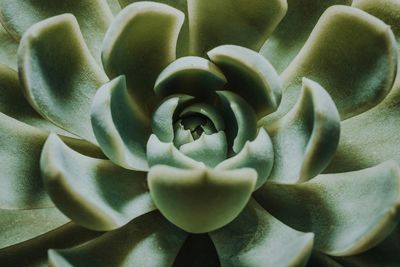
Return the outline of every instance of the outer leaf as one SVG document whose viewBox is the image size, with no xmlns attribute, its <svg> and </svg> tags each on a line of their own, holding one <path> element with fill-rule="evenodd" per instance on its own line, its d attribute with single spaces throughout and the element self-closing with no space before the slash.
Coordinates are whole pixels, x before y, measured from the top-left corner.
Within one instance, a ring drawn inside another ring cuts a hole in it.
<svg viewBox="0 0 400 267">
<path fill-rule="evenodd" d="M 53 206 L 43 186 L 40 173 L 39 163 L 39 159 L 42 147 L 47 137 L 46 133 L 15 120 L 1 113 L 0 114 L 0 145 L 1 149 L 0 158 L 0 167 L 1 171 L 0 176 L 0 208 L 5 209 L 22 209 L 51 207 Z"/>
<path fill-rule="evenodd" d="M 157 266 L 164 267 L 171 266 L 175 258 L 187 235 L 188 234 L 167 222 L 159 213 L 154 212 L 138 218 L 121 228 L 107 233 L 100 237 L 92 241 L 77 247 L 71 249 L 61 250 L 49 250 L 49 262 L 51 266 L 58 267 L 72 267 L 101 266 L 130 267 Z"/>
<path fill-rule="evenodd" d="M 318 84 L 310 80 L 304 78 L 302 93 L 298 101 L 291 111 L 273 124 L 267 124 L 265 127 L 270 135 L 273 144 L 274 152 L 274 166 L 269 179 L 287 183 L 292 183 L 300 181 L 304 181 L 316 176 L 327 166 L 334 155 L 339 140 L 340 130 L 340 120 L 338 112 L 334 103 L 331 98 L 323 88 Z"/>
<path fill-rule="evenodd" d="M 256 190 L 266 181 L 269 176 L 273 166 L 274 155 L 272 143 L 270 138 L 263 128 L 261 128 L 256 139 L 252 141 L 247 141 L 244 146 L 242 150 L 236 155 L 223 161 L 216 166 L 215 169 L 229 170 L 243 168 L 250 168 L 254 169 L 257 173 L 257 182 L 255 188 Z"/>
<path fill-rule="evenodd" d="M 2 46 L 0 50 L 0 64 L 4 64 L 13 69 L 17 69 L 17 54 L 18 42 L 14 39 L 12 37 L 5 29 L 0 23 L 0 41 L 2 45 Z"/>
<path fill-rule="evenodd" d="M 22 210 L 12 210 L 0 209 L 0 259 L 3 249 L 8 248 L 19 243 L 24 242 L 53 230 L 69 222 L 69 219 L 66 217 L 55 208 L 43 208 L 45 209 Z"/>
<path fill-rule="evenodd" d="M 162 214 L 170 221 L 186 231 L 194 233 L 202 233 L 214 230 L 223 226 L 230 222 L 240 213 L 247 203 L 254 188 L 256 181 L 257 175 L 255 171 L 251 169 L 240 169 L 232 171 L 227 171 L 207 169 L 186 170 L 174 168 L 163 165 L 158 165 L 151 168 L 148 177 L 148 182 L 150 193 L 155 204 Z"/>
<path fill-rule="evenodd" d="M 94 232 L 78 226 L 72 223 L 67 223 L 55 229 L 48 228 L 46 232 L 28 240 L 0 250 L 0 261 L 3 267 L 27 266 L 32 267 L 41 267 L 48 266 L 47 261 L 47 250 L 50 248 L 65 248 L 83 243 L 101 234 L 100 232 Z M 20 216 L 21 221 L 25 221 L 27 225 L 22 225 L 14 222 L 14 226 L 16 227 L 15 236 L 22 234 L 26 235 L 27 233 L 32 234 L 36 229 L 37 225 L 45 226 L 49 227 L 49 219 L 55 219 L 51 217 L 51 212 L 43 212 L 43 210 L 31 210 L 29 211 L 16 211 Z M 46 215 L 42 217 L 34 215 L 41 212 Z M 10 214 L 3 214 L 9 218 L 10 218 Z M 53 213 L 55 209 L 51 209 Z"/>
<path fill-rule="evenodd" d="M 15 119 L 35 127 L 50 131 L 52 131 L 65 136 L 72 136 L 71 134 L 64 130 L 56 126 L 52 123 L 46 120 L 35 111 L 32 107 L 27 101 L 20 86 L 17 72 L 4 65 L 0 65 L 0 112 L 1 112 Z"/>
<path fill-rule="evenodd" d="M 190 31 L 190 53 L 203 56 L 208 51 L 217 46 L 227 44 L 231 44 L 243 46 L 258 51 L 262 45 L 278 24 L 286 13 L 287 8 L 287 4 L 285 0 L 274 0 L 270 1 L 256 0 L 236 0 L 238 1 L 222 0 L 217 1 L 211 0 L 188 0 L 189 27 Z"/>
<path fill-rule="evenodd" d="M 107 0 L 107 2 L 111 10 L 114 15 L 118 14 L 121 10 L 121 8 L 120 4 L 118 0 Z"/>
<path fill-rule="evenodd" d="M 400 154 L 398 148 L 400 144 L 399 128 L 398 127 L 399 123 L 400 83 L 400 76 L 398 71 L 397 79 L 391 92 L 384 101 L 374 108 L 360 115 L 343 122 L 342 127 L 342 132 L 339 145 L 338 150 L 330 166 L 328 167 L 327 172 L 338 172 L 356 170 L 373 166 L 387 160 L 393 159 L 400 163 Z M 354 6 L 362 9 L 376 16 L 389 24 L 396 35 L 398 42 L 400 39 L 400 16 L 399 14 L 400 2 L 391 0 L 385 1 L 374 1 L 358 0 L 353 3 Z"/>
<path fill-rule="evenodd" d="M 183 24 L 177 43 L 177 53 L 178 57 L 184 56 L 188 55 L 189 41 L 189 24 L 187 19 L 186 19 Z M 184 13 L 186 18 L 188 18 L 188 9 L 187 0 L 154 0 L 154 2 L 157 2 L 166 4 L 175 8 L 183 12 Z M 143 0 L 119 0 L 120 3 L 122 7 L 124 7 L 132 3 L 139 2 Z"/>
<path fill-rule="evenodd" d="M 166 96 L 174 94 L 186 94 L 196 96 L 206 96 L 211 93 L 222 88 L 226 81 L 225 77 L 218 67 L 208 60 L 203 58 L 190 56 L 191 57 L 186 57 L 180 58 L 173 62 L 162 71 L 155 82 L 154 90 L 157 95 L 162 96 Z"/>
<path fill-rule="evenodd" d="M 301 233 L 285 225 L 276 219 L 263 209 L 255 201 L 251 201 L 240 215 L 230 224 L 216 231 L 209 233 L 217 249 L 222 266 L 250 266 L 248 267 L 265 266 L 283 267 L 292 266 L 304 266 L 308 259 L 311 253 L 313 245 L 313 233 Z"/>
<path fill-rule="evenodd" d="M 200 138 L 192 142 L 182 145 L 179 149 L 181 152 L 193 159 L 204 163 L 210 167 L 215 167 L 217 164 L 226 159 L 227 155 L 227 144 L 225 135 L 223 131 L 209 135 L 204 132 Z"/>
<path fill-rule="evenodd" d="M 342 119 L 348 118 L 366 111 L 379 103 L 388 93 L 392 87 L 396 73 L 397 57 L 396 41 L 390 27 L 378 19 L 358 9 L 345 6 L 333 6 L 324 12 L 304 46 L 290 65 L 281 75 L 284 89 L 281 104 L 276 113 L 267 119 L 269 123 L 287 112 L 294 104 L 300 93 L 301 78 L 305 76 L 321 84 L 335 101 Z"/>
<path fill-rule="evenodd" d="M 304 0 L 300 1 L 296 0 L 287 0 L 288 4 L 288 9 L 287 13 L 277 28 L 268 39 L 259 52 L 268 59 L 280 74 L 287 67 L 301 49 L 309 36 L 321 15 L 329 6 L 342 4 L 347 5 L 351 4 L 351 0 Z"/>
<path fill-rule="evenodd" d="M 315 249 L 327 254 L 339 256 L 352 255 L 362 252 L 372 247 L 384 239 L 395 227 L 399 223 L 400 191 L 400 168 L 393 162 L 386 162 L 375 167 L 354 172 L 325 175 L 321 175 L 306 183 L 290 185 L 267 183 L 254 195 L 261 205 L 281 221 L 300 231 L 309 231 L 315 233 Z"/>
<path fill-rule="evenodd" d="M 261 55 L 251 50 L 239 46 L 229 45 L 222 45 L 206 53 L 214 63 L 220 68 L 227 79 L 226 90 L 232 91 L 244 98 L 255 110 L 257 117 L 262 117 L 276 110 L 279 104 L 281 96 L 281 83 L 278 75 L 273 66 Z"/>
<path fill-rule="evenodd" d="M 47 18 L 65 13 L 71 13 L 77 18 L 84 37 L 90 51 L 99 64 L 100 62 L 101 44 L 105 33 L 112 19 L 112 14 L 105 0 L 68 1 L 62 0 L 3 0 L 0 4 L 0 18 L 3 25 L 15 40 L 20 40 L 21 37 L 30 26 Z"/>
<path fill-rule="evenodd" d="M 131 98 L 127 89 L 124 75 L 119 77 L 104 85 L 98 90 L 93 100 L 91 111 L 91 123 L 94 133 L 99 144 L 104 153 L 116 164 L 128 169 L 139 170 L 143 171 L 148 169 L 148 164 L 146 158 L 146 143 L 150 134 L 150 123 L 147 117 L 143 115 L 135 103 Z"/>
<path fill-rule="evenodd" d="M 151 135 L 147 144 L 147 159 L 150 167 L 157 165 L 166 165 L 178 168 L 189 169 L 203 168 L 204 164 L 193 159 L 187 156 L 177 149 L 172 142 L 168 143 L 161 142 L 155 134 Z"/>
<path fill-rule="evenodd" d="M 81 34 L 76 20 L 71 14 L 65 14 L 39 22 L 31 27 L 22 38 L 18 53 L 19 74 L 26 96 L 35 109 L 48 120 L 65 129 L 92 142 L 96 141 L 90 125 L 90 105 L 96 89 L 108 79 L 90 54 Z"/>
<path fill-rule="evenodd" d="M 145 174 L 126 170 L 113 165 L 110 161 L 90 158 L 80 154 L 67 147 L 54 135 L 50 135 L 43 149 L 40 164 L 43 179 L 48 192 L 53 201 L 61 211 L 69 217 L 76 223 L 90 229 L 97 230 L 108 230 L 118 228 L 134 218 L 153 210 L 155 208 L 145 186 Z"/>
<path fill-rule="evenodd" d="M 152 90 L 157 77 L 164 68 L 175 59 L 175 54 L 177 38 L 184 19 L 184 14 L 178 10 L 166 5 L 152 2 L 138 2 L 130 5 L 122 10 L 117 16 L 107 32 L 103 44 L 102 60 L 105 69 L 110 78 L 114 78 L 120 75 L 125 75 L 127 78 L 127 86 L 134 100 L 144 113 L 150 115 L 157 103 L 157 99 Z"/>
</svg>

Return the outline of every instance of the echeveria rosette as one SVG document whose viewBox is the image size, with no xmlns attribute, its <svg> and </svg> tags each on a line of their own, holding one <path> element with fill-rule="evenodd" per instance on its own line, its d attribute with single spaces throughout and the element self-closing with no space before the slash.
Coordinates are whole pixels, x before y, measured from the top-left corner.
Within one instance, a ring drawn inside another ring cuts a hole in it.
<svg viewBox="0 0 400 267">
<path fill-rule="evenodd" d="M 345 257 L 361 253 L 377 245 L 391 233 L 398 223 L 400 186 L 397 128 L 399 79 L 395 81 L 397 64 L 397 45 L 400 5 L 396 0 L 355 0 L 351 5 L 349 0 L 316 1 L 276 0 L 206 1 L 202 0 L 145 2 L 131 1 L 27 1 L 3 0 L 0 4 L 1 31 L 0 102 L 1 165 L 0 213 L 1 237 L 0 261 L 3 266 L 46 265 L 48 248 L 49 264 L 53 266 L 188 266 L 195 261 L 203 265 L 242 266 L 289 266 L 347 264 L 395 264 L 399 249 L 396 231 L 380 245 L 361 256 Z"/>
</svg>

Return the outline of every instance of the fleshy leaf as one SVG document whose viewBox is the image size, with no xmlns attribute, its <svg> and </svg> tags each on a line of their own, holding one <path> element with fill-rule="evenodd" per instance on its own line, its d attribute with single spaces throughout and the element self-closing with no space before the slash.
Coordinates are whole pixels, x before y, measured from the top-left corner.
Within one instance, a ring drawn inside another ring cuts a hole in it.
<svg viewBox="0 0 400 267">
<path fill-rule="evenodd" d="M 223 118 L 220 113 L 220 111 L 216 109 L 213 105 L 206 103 L 196 103 L 189 106 L 183 110 L 180 114 L 181 117 L 187 116 L 193 114 L 193 115 L 198 114 L 204 115 L 206 117 L 212 122 L 214 127 L 216 131 L 223 131 L 225 128 L 225 124 Z"/>
<path fill-rule="evenodd" d="M 154 90 L 157 95 L 162 96 L 166 96 L 174 94 L 186 94 L 196 96 L 203 96 L 211 93 L 217 90 L 220 90 L 226 82 L 226 79 L 222 72 L 213 63 L 206 59 L 199 57 L 188 56 L 190 57 L 186 57 L 180 58 L 168 65 L 159 75 L 155 83 Z"/>
<path fill-rule="evenodd" d="M 252 141 L 247 141 L 241 151 L 236 155 L 223 161 L 216 166 L 216 169 L 227 170 L 237 169 L 242 168 L 250 168 L 254 169 L 257 173 L 257 182 L 255 188 L 256 190 L 263 184 L 264 184 L 271 172 L 273 165 L 274 155 L 272 143 L 270 138 L 266 132 L 263 128 L 261 128 L 256 139 Z"/>
<path fill-rule="evenodd" d="M 0 54 L 0 64 L 3 64 L 15 70 L 17 69 L 17 56 L 18 42 L 14 39 L 12 37 L 4 28 L 0 23 L 0 41 L 1 45 Z"/>
<path fill-rule="evenodd" d="M 47 190 L 52 200 L 58 208 L 76 223 L 92 230 L 109 230 L 117 228 L 125 224 L 134 218 L 153 210 L 155 208 L 145 185 L 146 181 L 145 173 L 129 171 L 121 168 L 113 164 L 109 161 L 87 157 L 76 152 L 64 145 L 61 140 L 54 135 L 50 135 L 45 145 L 41 156 L 40 165 L 44 182 Z"/>
<path fill-rule="evenodd" d="M 44 117 L 55 124 L 87 140 L 96 143 L 90 124 L 90 108 L 92 99 L 98 87 L 108 79 L 90 54 L 81 34 L 76 20 L 71 14 L 64 14 L 40 22 L 29 28 L 22 38 L 18 52 L 18 62 L 20 78 L 26 97 L 37 111 Z"/>
<path fill-rule="evenodd" d="M 0 250 L 0 261 L 3 267 L 27 266 L 32 267 L 43 267 L 48 266 L 47 253 L 48 248 L 64 248 L 81 244 L 101 234 L 101 232 L 96 232 L 88 230 L 71 222 L 54 229 L 50 228 L 44 233 L 36 236 L 28 240 L 14 245 Z M 47 212 L 47 217 L 44 212 L 40 210 L 24 210 L 20 214 L 22 221 L 26 221 L 27 230 L 20 224 L 13 224 L 17 227 L 15 236 L 22 234 L 32 234 L 29 229 L 35 230 L 34 229 L 33 225 L 50 226 L 48 220 L 52 219 L 51 212 Z M 41 211 L 43 216 L 35 216 L 34 214 L 40 213 Z M 54 211 L 55 209 L 50 209 Z"/>
<path fill-rule="evenodd" d="M 302 233 L 290 228 L 276 219 L 267 212 L 253 200 L 252 200 L 240 215 L 232 222 L 226 226 L 220 229 L 210 233 L 210 235 L 216 247 L 221 262 L 221 266 L 244 266 L 255 267 L 272 266 L 276 267 L 297 266 L 304 266 L 308 259 L 312 251 L 313 245 L 313 233 Z"/>
<path fill-rule="evenodd" d="M 398 68 L 398 74 L 392 90 L 388 96 L 377 106 L 370 110 L 358 116 L 345 120 L 342 124 L 342 128 L 340 140 L 337 152 L 326 172 L 339 172 L 356 170 L 373 166 L 387 160 L 396 160 L 400 165 L 400 155 L 398 147 L 400 146 L 400 137 L 398 133 L 400 129 L 398 128 L 399 122 L 400 111 L 398 107 L 400 103 L 400 72 Z M 361 8 L 389 24 L 395 33 L 399 42 L 400 38 L 400 17 L 397 11 L 400 6 L 400 2 L 391 0 L 385 1 L 373 1 L 359 0 L 352 3 L 356 7 Z"/>
<path fill-rule="evenodd" d="M 399 221 L 400 193 L 400 170 L 397 164 L 393 162 L 387 162 L 371 168 L 353 172 L 321 175 L 305 183 L 289 185 L 268 182 L 255 193 L 256 200 L 269 212 L 284 223 L 300 231 L 313 232 L 315 236 L 315 249 L 324 253 L 337 256 L 353 255 L 364 251 L 372 247 L 381 241 L 392 231 Z"/>
<path fill-rule="evenodd" d="M 0 17 L 2 23 L 15 40 L 20 40 L 22 35 L 34 24 L 41 21 L 54 16 L 66 13 L 72 13 L 78 20 L 82 33 L 91 53 L 100 64 L 101 45 L 105 33 L 112 19 L 112 14 L 105 0 L 68 1 L 62 0 L 4 0 L 0 2 Z"/>
<path fill-rule="evenodd" d="M 318 0 L 304 0 L 300 1 L 296 0 L 287 0 L 288 4 L 288 8 L 287 13 L 281 22 L 260 50 L 260 53 L 268 59 L 280 74 L 287 67 L 301 49 L 309 36 L 321 15 L 329 6 L 336 5 L 347 5 L 351 3 L 351 0 L 326 0 L 322 1 Z"/>
<path fill-rule="evenodd" d="M 227 144 L 225 135 L 223 131 L 209 135 L 204 133 L 203 133 L 200 138 L 192 142 L 183 145 L 178 149 L 184 154 L 197 161 L 203 162 L 206 165 L 210 167 L 215 167 L 217 164 L 226 159 L 227 155 Z"/>
<path fill-rule="evenodd" d="M 12 210 L 0 209 L 0 259 L 1 257 L 1 252 L 11 246 L 24 242 L 53 230 L 69 222 L 69 219 L 62 214 L 57 208 L 45 208 L 43 209 L 21 210 Z"/>
<path fill-rule="evenodd" d="M 203 168 L 204 164 L 196 161 L 187 156 L 177 149 L 172 142 L 168 143 L 163 142 L 158 139 L 156 135 L 151 135 L 147 144 L 147 159 L 150 167 L 157 165 L 166 165 L 178 168 L 188 169 Z"/>
<path fill-rule="evenodd" d="M 251 141 L 256 137 L 257 125 L 256 115 L 251 107 L 244 99 L 232 92 L 228 91 L 218 91 L 218 96 L 221 101 L 223 113 L 225 118 L 225 131 L 229 147 L 232 147 L 233 152 L 238 153 L 243 147 L 247 141 Z"/>
<path fill-rule="evenodd" d="M 257 174 L 254 170 L 245 168 L 230 171 L 207 169 L 207 168 L 191 170 L 178 169 L 163 165 L 158 165 L 151 168 L 148 177 L 148 182 L 150 193 L 155 204 L 162 214 L 170 221 L 186 231 L 193 233 L 202 233 L 214 230 L 223 226 L 232 221 L 242 210 L 246 205 L 254 188 L 256 182 Z"/>
<path fill-rule="evenodd" d="M 388 94 L 392 87 L 396 73 L 397 59 L 396 41 L 390 27 L 378 19 L 358 9 L 346 6 L 335 6 L 327 9 L 321 17 L 304 46 L 296 57 L 282 74 L 283 88 L 282 102 L 277 111 L 266 118 L 266 123 L 270 123 L 285 114 L 294 104 L 300 93 L 301 77 L 305 76 L 321 84 L 331 96 L 337 106 L 342 120 L 359 114 L 377 105 Z"/>
<path fill-rule="evenodd" d="M 143 171 L 148 169 L 146 157 L 146 143 L 150 133 L 150 123 L 147 117 L 143 115 L 135 103 L 131 98 L 127 90 L 124 76 L 120 76 L 101 87 L 97 92 L 92 103 L 91 116 L 91 124 L 98 143 L 105 154 L 116 164 L 128 169 L 139 170 Z"/>
<path fill-rule="evenodd" d="M 339 114 L 333 101 L 326 91 L 317 83 L 304 78 L 303 83 L 302 93 L 298 101 L 291 111 L 273 124 L 267 124 L 265 127 L 270 135 L 273 144 L 274 152 L 274 165 L 269 179 L 281 182 L 290 183 L 307 180 L 319 174 L 329 163 L 334 155 L 339 141 L 340 129 L 340 121 Z"/>
<path fill-rule="evenodd" d="M 1 149 L 0 158 L 0 167 L 1 171 L 0 176 L 0 209 L 26 209 L 35 208 L 52 207 L 53 205 L 43 187 L 43 183 L 41 179 L 39 164 L 39 160 L 42 147 L 47 137 L 46 133 L 20 122 L 0 113 L 0 145 Z"/>
<path fill-rule="evenodd" d="M 204 56 L 206 52 L 217 46 L 227 44 L 231 44 L 243 46 L 258 51 L 262 45 L 284 16 L 287 9 L 287 5 L 286 0 L 273 0 L 269 1 L 257 0 L 239 0 L 235 1 L 227 0 L 188 0 L 189 27 L 190 33 L 190 54 Z"/>
<path fill-rule="evenodd" d="M 152 90 L 157 77 L 164 68 L 176 58 L 176 44 L 179 32 L 184 19 L 184 14 L 178 10 L 167 5 L 153 2 L 138 2 L 125 7 L 117 16 L 107 32 L 104 40 L 102 58 L 104 67 L 109 77 L 114 78 L 120 75 L 125 75 L 127 78 L 127 86 L 131 95 L 136 103 L 142 110 L 146 114 L 150 115 L 157 103 L 158 99 Z"/>
<path fill-rule="evenodd" d="M 174 141 L 174 116 L 176 112 L 178 107 L 195 98 L 189 96 L 183 95 L 178 95 L 180 96 L 172 97 L 162 102 L 160 106 L 156 110 L 153 115 L 152 124 L 152 130 L 155 135 L 163 142 L 170 142 Z"/>
<path fill-rule="evenodd" d="M 186 19 L 183 24 L 182 28 L 179 34 L 179 37 L 177 43 L 177 53 L 178 57 L 184 56 L 188 55 L 189 43 L 189 24 L 187 19 Z M 187 0 L 153 0 L 153 2 L 157 2 L 166 4 L 175 8 L 183 12 L 184 13 L 186 18 L 188 18 L 188 9 Z M 144 0 L 119 0 L 120 4 L 124 7 L 132 3 L 143 1 Z"/>
<path fill-rule="evenodd" d="M 172 225 L 168 222 L 157 212 L 152 212 L 136 219 L 119 229 L 109 232 L 94 240 L 80 246 L 69 249 L 61 250 L 49 250 L 49 262 L 51 266 L 58 267 L 68 267 L 72 266 L 76 267 L 99 266 L 128 266 L 132 267 L 153 266 L 167 267 L 172 265 L 173 262 L 187 236 L 185 232 Z"/>
<path fill-rule="evenodd" d="M 207 53 L 211 61 L 217 65 L 221 69 L 227 80 L 225 89 L 234 92 L 244 98 L 255 110 L 257 117 L 262 117 L 276 110 L 279 104 L 281 96 L 281 84 L 279 76 L 272 65 L 261 55 L 249 49 L 238 46 L 230 45 L 224 45 L 213 49 Z"/>
<path fill-rule="evenodd" d="M 65 136 L 72 136 L 70 133 L 56 126 L 52 123 L 46 120 L 35 111 L 27 101 L 24 96 L 22 90 L 20 86 L 17 72 L 4 65 L 0 65 L 0 112 L 1 112 L 15 119 L 35 127 L 45 130 L 52 131 Z"/>
<path fill-rule="evenodd" d="M 121 10 L 121 8 L 120 4 L 118 0 L 107 0 L 108 5 L 110 8 L 110 9 L 114 15 L 118 14 Z"/>
</svg>

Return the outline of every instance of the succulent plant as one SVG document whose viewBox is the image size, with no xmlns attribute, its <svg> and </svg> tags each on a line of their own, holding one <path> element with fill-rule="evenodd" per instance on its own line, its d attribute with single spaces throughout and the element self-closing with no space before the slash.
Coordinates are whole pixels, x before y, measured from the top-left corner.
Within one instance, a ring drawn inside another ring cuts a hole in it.
<svg viewBox="0 0 400 267">
<path fill-rule="evenodd" d="M 400 0 L 217 0 L 165 0 L 156 2 L 124 0 L 51 1 L 1 0 L 0 5 L 0 176 L 0 266 L 192 266 L 370 266 L 399 266 L 400 148 L 399 124 L 400 80 L 397 69 L 400 28 Z"/>
</svg>

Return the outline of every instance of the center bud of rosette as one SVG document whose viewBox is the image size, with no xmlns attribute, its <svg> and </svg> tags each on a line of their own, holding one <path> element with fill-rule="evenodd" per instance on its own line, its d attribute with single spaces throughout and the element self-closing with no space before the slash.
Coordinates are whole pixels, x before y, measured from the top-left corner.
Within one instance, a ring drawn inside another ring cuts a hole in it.
<svg viewBox="0 0 400 267">
<path fill-rule="evenodd" d="M 278 75 L 269 63 L 257 53 L 245 48 L 230 45 L 218 47 L 207 53 L 210 60 L 199 57 L 185 57 L 175 60 L 162 71 L 156 80 L 154 90 L 157 95 L 163 99 L 153 113 L 151 126 L 152 132 L 147 144 L 146 154 L 149 167 L 148 184 L 153 201 L 162 214 L 170 221 L 188 232 L 199 233 L 211 231 L 220 228 L 235 219 L 247 204 L 253 191 L 260 187 L 266 180 L 271 171 L 274 156 L 271 140 L 263 128 L 257 128 L 257 120 L 275 110 L 280 100 L 280 87 Z"/>
</svg>

